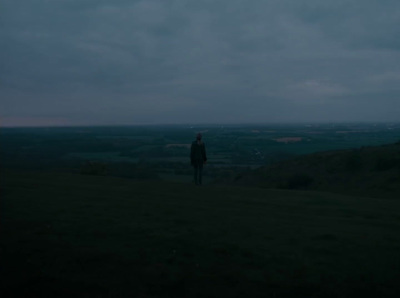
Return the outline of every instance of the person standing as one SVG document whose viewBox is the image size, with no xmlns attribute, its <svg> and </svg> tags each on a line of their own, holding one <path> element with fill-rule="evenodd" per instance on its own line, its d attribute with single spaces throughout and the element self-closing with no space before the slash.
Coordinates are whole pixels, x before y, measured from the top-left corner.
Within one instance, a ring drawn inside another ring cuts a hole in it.
<svg viewBox="0 0 400 298">
<path fill-rule="evenodd" d="M 192 142 L 191 149 L 191 164 L 194 168 L 194 182 L 197 186 L 202 184 L 202 176 L 203 166 L 206 162 L 207 161 L 205 145 L 203 141 L 202 140 L 202 134 L 198 133 L 196 137 L 196 140 Z"/>
</svg>

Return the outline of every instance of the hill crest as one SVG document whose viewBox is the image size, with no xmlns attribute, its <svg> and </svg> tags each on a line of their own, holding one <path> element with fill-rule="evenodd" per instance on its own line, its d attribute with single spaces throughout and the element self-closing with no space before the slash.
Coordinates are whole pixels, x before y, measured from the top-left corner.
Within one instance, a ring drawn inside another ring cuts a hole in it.
<svg viewBox="0 0 400 298">
<path fill-rule="evenodd" d="M 377 197 L 397 197 L 400 193 L 400 142 L 394 144 L 345 150 L 321 152 L 297 157 L 293 159 L 282 161 L 250 171 L 244 173 L 235 177 L 233 181 L 227 182 L 245 186 L 256 186 L 266 188 L 295 189 L 325 191 L 357 195 Z"/>
</svg>

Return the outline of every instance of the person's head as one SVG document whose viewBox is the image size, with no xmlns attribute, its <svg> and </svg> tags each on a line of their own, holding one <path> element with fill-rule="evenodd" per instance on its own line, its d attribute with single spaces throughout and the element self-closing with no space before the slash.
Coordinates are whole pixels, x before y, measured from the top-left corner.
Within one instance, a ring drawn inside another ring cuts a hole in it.
<svg viewBox="0 0 400 298">
<path fill-rule="evenodd" d="M 200 133 L 198 133 L 196 137 L 197 140 L 201 140 L 202 138 L 202 134 Z"/>
</svg>

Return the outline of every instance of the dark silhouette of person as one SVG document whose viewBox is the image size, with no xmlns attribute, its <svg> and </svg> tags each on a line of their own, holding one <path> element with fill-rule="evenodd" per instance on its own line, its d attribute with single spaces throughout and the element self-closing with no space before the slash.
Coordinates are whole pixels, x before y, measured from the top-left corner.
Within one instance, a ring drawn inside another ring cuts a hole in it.
<svg viewBox="0 0 400 298">
<path fill-rule="evenodd" d="M 196 137 L 196 140 L 192 142 L 191 149 L 191 164 L 194 168 L 194 182 L 197 186 L 202 184 L 202 176 L 203 166 L 206 162 L 207 161 L 205 145 L 203 141 L 202 140 L 202 134 L 198 133 Z"/>
</svg>

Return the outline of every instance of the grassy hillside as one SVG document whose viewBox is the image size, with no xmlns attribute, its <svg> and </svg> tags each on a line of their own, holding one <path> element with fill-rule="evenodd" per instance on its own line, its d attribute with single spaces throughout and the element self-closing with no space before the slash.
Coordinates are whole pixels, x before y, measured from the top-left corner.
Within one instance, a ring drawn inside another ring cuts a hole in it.
<svg viewBox="0 0 400 298">
<path fill-rule="evenodd" d="M 245 297 L 383 297 L 395 297 L 399 293 L 400 263 L 399 255 L 400 243 L 400 201 L 338 195 L 324 193 L 206 185 L 202 187 L 187 184 L 156 181 L 140 181 L 110 177 L 28 172 L 3 172 L 1 178 L 0 220 L 1 268 L 0 297 Z"/>
<path fill-rule="evenodd" d="M 358 149 L 323 152 L 302 156 L 281 162 L 239 175 L 232 182 L 236 184 L 258 186 L 269 188 L 318 190 L 342 193 L 356 195 L 360 195 L 378 197 L 390 197 L 395 198 L 400 197 L 400 142 L 396 144 L 372 147 L 363 147 Z"/>
</svg>

